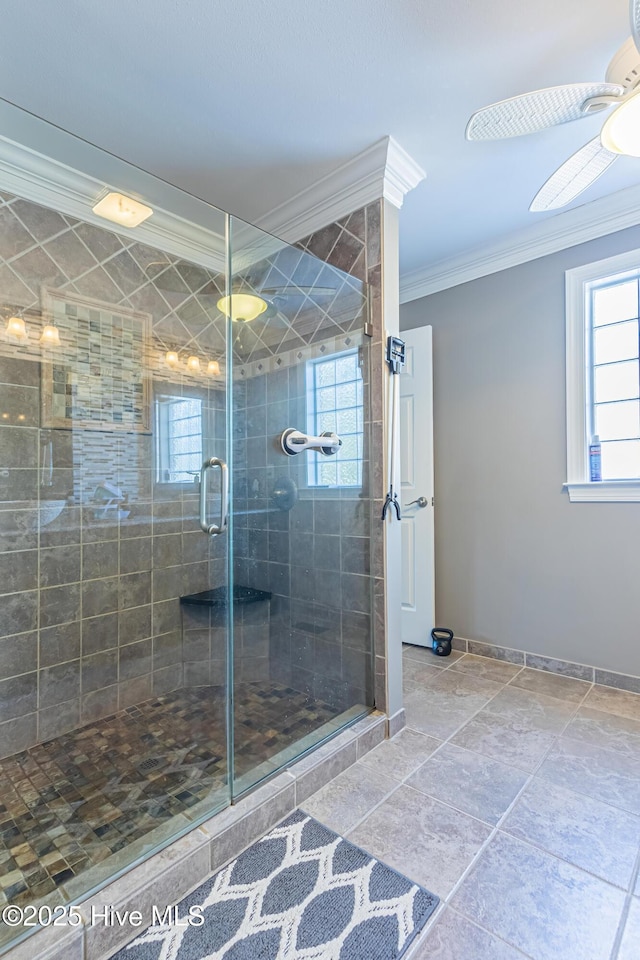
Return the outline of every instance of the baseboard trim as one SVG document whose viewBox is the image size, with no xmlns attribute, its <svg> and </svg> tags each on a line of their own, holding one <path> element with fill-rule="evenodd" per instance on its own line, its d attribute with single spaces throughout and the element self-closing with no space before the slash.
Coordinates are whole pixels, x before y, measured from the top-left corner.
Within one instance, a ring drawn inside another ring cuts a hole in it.
<svg viewBox="0 0 640 960">
<path fill-rule="evenodd" d="M 388 738 L 392 738 L 406 726 L 406 717 L 404 708 L 402 708 L 387 718 L 387 734 Z"/>
<path fill-rule="evenodd" d="M 640 677 L 606 670 L 590 665 L 544 656 L 530 652 L 461 637 L 454 637 L 453 648 L 462 652 L 504 661 L 577 679 L 640 694 Z"/>
</svg>

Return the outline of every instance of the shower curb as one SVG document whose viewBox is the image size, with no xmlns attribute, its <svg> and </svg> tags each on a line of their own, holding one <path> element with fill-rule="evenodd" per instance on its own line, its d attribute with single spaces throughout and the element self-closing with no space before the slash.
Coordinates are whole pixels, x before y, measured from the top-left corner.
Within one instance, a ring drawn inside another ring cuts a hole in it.
<svg viewBox="0 0 640 960">
<path fill-rule="evenodd" d="M 400 719 L 397 714 L 389 720 L 383 713 L 373 712 L 241 799 L 238 803 L 224 809 L 110 883 L 94 894 L 78 903 L 83 924 L 40 928 L 16 945 L 0 952 L 3 960 L 57 960 L 105 960 L 124 946 L 151 923 L 152 907 L 157 906 L 161 911 L 179 901 L 276 824 L 313 793 L 355 762 L 387 737 L 391 720 L 393 732 L 398 732 Z M 92 922 L 108 906 L 117 910 L 121 918 L 125 911 L 140 911 L 143 918 L 141 925 Z"/>
</svg>

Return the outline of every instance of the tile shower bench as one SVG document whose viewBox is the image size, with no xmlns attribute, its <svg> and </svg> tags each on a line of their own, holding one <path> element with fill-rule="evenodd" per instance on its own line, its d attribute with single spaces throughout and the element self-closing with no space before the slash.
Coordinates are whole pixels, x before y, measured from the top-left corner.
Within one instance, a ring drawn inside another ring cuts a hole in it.
<svg viewBox="0 0 640 960">
<path fill-rule="evenodd" d="M 223 684 L 226 679 L 226 632 L 227 610 L 229 600 L 227 587 L 223 586 L 180 597 L 183 619 L 185 686 L 206 684 Z M 255 681 L 269 679 L 269 653 L 271 592 L 234 584 L 233 591 L 234 676 L 240 681 Z"/>
</svg>

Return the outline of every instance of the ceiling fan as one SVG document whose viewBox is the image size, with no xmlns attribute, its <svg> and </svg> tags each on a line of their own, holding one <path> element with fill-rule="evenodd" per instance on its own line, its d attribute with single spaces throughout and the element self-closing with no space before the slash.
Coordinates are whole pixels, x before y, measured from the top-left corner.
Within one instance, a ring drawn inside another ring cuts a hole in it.
<svg viewBox="0 0 640 960">
<path fill-rule="evenodd" d="M 546 182 L 534 198 L 529 209 L 533 212 L 541 212 L 565 206 L 596 181 L 620 155 L 640 157 L 640 0 L 630 0 L 631 36 L 615 54 L 607 70 L 605 82 L 573 84 L 542 89 L 492 104 L 474 113 L 467 124 L 466 135 L 467 140 L 487 140 L 502 139 L 533 133 L 615 107 L 605 120 L 600 134 L 571 156 Z"/>
<path fill-rule="evenodd" d="M 232 292 L 236 302 L 232 309 L 231 301 L 215 288 L 207 289 L 206 276 L 203 272 L 202 280 L 206 285 L 197 291 L 199 298 L 205 301 L 211 298 L 223 314 L 233 312 L 235 320 L 252 320 L 261 315 L 263 320 L 277 319 L 289 324 L 279 308 L 290 300 L 303 300 L 306 296 L 327 298 L 335 296 L 338 291 L 337 287 L 299 285 L 292 282 L 283 282 L 280 286 L 261 287 L 253 283 L 250 277 L 238 278 L 233 284 Z M 164 292 L 182 294 L 185 289 L 180 273 L 181 263 L 173 264 L 169 258 L 150 262 L 145 268 L 146 275 Z M 184 264 L 187 269 L 194 270 L 192 264 Z M 167 269 L 173 265 L 176 269 L 177 273 Z"/>
<path fill-rule="evenodd" d="M 216 305 L 220 311 L 234 320 L 248 322 L 257 320 L 262 324 L 269 324 L 294 330 L 295 324 L 287 315 L 287 308 L 293 309 L 294 314 L 300 304 L 307 298 L 333 298 L 337 292 L 336 288 L 305 286 L 300 286 L 293 284 L 284 284 L 278 287 L 258 287 L 246 286 L 241 283 L 232 290 L 232 296 L 219 298 Z"/>
</svg>

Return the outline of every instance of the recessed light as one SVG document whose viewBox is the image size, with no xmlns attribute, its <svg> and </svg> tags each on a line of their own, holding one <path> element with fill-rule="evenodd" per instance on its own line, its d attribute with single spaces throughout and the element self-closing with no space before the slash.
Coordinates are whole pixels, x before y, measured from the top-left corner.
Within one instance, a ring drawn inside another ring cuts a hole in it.
<svg viewBox="0 0 640 960">
<path fill-rule="evenodd" d="M 92 208 L 95 214 L 120 225 L 132 228 L 137 226 L 153 214 L 153 209 L 131 198 L 116 192 L 110 192 Z"/>
</svg>

